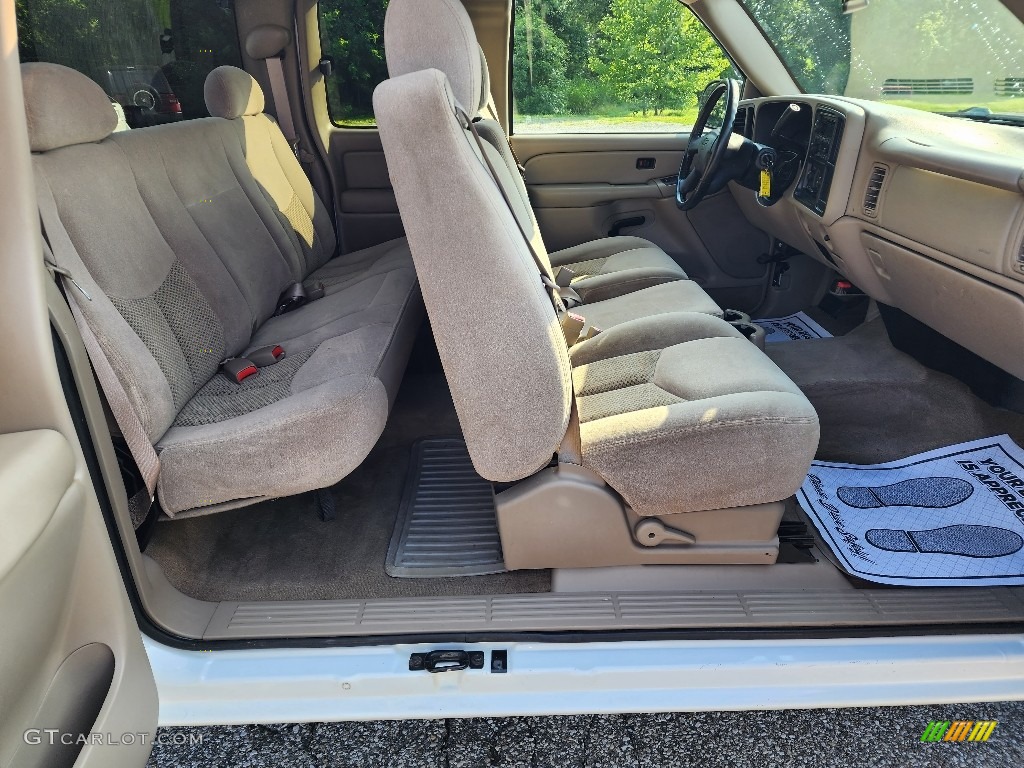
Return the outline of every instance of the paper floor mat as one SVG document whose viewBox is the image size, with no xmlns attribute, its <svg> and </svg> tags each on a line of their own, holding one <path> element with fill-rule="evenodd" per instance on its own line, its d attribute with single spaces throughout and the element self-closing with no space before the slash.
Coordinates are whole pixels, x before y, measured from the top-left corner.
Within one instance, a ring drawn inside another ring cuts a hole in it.
<svg viewBox="0 0 1024 768">
<path fill-rule="evenodd" d="M 815 461 L 797 497 L 842 566 L 852 575 L 878 583 L 906 586 L 1024 585 L 1024 451 L 1006 435 L 953 445 L 880 465 L 855 465 Z"/>
<path fill-rule="evenodd" d="M 758 319 L 753 321 L 766 330 L 766 343 L 770 344 L 809 339 L 832 338 L 832 335 L 802 311 L 782 318 Z"/>
</svg>

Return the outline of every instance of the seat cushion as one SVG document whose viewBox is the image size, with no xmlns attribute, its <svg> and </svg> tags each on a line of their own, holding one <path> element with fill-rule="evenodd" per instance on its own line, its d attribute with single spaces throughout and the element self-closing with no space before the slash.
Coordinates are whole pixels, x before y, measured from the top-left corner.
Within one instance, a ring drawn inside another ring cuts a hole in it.
<svg viewBox="0 0 1024 768">
<path fill-rule="evenodd" d="M 670 282 L 665 282 L 634 292 L 592 303 L 588 302 L 574 309 L 573 312 L 582 315 L 588 323 L 604 330 L 634 320 L 675 312 L 696 312 L 720 317 L 724 312 L 697 283 L 691 280 L 677 280 Z"/>
<path fill-rule="evenodd" d="M 360 282 L 367 277 L 405 268 L 413 270 L 413 263 L 407 240 L 400 238 L 357 251 L 337 256 L 309 275 L 306 285 L 318 283 L 323 285 L 327 294 L 332 294 Z"/>
<path fill-rule="evenodd" d="M 359 354 L 360 336 L 370 333 L 365 329 L 341 338 L 328 340 L 314 348 L 291 353 L 286 359 L 237 385 L 218 374 L 185 405 L 175 422 L 156 446 L 162 463 L 157 494 L 167 515 L 206 513 L 256 500 L 290 495 L 335 484 L 361 464 L 383 430 L 389 410 L 388 395 L 382 382 L 375 375 L 376 353 Z"/>
<path fill-rule="evenodd" d="M 410 262 L 392 269 L 365 275 L 362 279 L 353 280 L 343 288 L 297 310 L 271 319 L 256 332 L 247 350 L 275 344 L 281 344 L 287 352 L 312 348 L 328 340 L 345 339 L 357 359 L 350 361 L 337 359 L 347 372 L 354 365 L 375 375 L 383 382 L 390 401 L 394 401 L 409 354 L 425 315 L 422 299 L 414 270 Z"/>
<path fill-rule="evenodd" d="M 794 383 L 762 352 L 725 321 L 705 314 L 678 313 L 624 323 L 572 348 L 573 380 L 580 422 L 581 463 L 599 473 L 639 515 L 660 515 L 727 508 L 779 501 L 792 495 L 803 482 L 818 445 L 819 429 L 816 412 Z"/>
<path fill-rule="evenodd" d="M 309 183 L 295 185 L 281 174 L 263 176 L 276 185 L 277 196 L 253 176 L 252 166 L 275 161 L 269 152 L 245 154 L 233 121 L 211 118 L 158 126 L 106 138 L 110 105 L 102 91 L 75 71 L 42 64 L 25 71 L 29 81 L 45 85 L 25 90 L 33 106 L 40 99 L 77 107 L 79 93 L 85 93 L 95 125 L 73 126 L 43 137 L 33 158 L 40 209 L 47 212 L 47 235 L 55 257 L 89 296 L 82 312 L 162 461 L 156 492 L 168 515 L 199 514 L 330 486 L 357 467 L 380 436 L 424 314 L 410 253 L 400 240 L 324 262 L 334 249 L 332 237 L 308 228 L 322 206 L 308 204 Z M 288 356 L 239 384 L 219 374 L 220 361 L 271 344 L 282 344 Z M 313 266 L 328 284 L 328 295 L 296 311 L 273 318 L 281 291 L 306 276 Z M 302 235 L 313 250 L 298 251 L 291 235 Z M 79 115 L 63 112 L 59 117 L 71 126 Z M 27 111 L 49 116 L 47 105 Z M 73 97 L 56 99 L 57 86 Z M 274 207 L 281 200 L 292 217 Z M 330 226 L 324 213 L 317 223 Z"/>
<path fill-rule="evenodd" d="M 683 269 L 659 247 L 649 241 L 636 237 L 619 236 L 601 239 L 548 254 L 553 268 L 568 267 L 576 273 L 571 285 L 587 304 L 629 293 L 658 284 L 688 278 Z"/>
<path fill-rule="evenodd" d="M 169 515 L 209 513 L 259 499 L 284 496 L 333 485 L 359 465 L 381 434 L 424 313 L 413 267 L 410 263 L 368 276 L 295 311 L 271 319 L 257 331 L 246 351 L 278 343 L 286 349 L 286 359 L 237 384 L 218 374 L 183 406 L 172 426 L 157 445 L 162 467 L 158 488 L 162 507 Z"/>
</svg>

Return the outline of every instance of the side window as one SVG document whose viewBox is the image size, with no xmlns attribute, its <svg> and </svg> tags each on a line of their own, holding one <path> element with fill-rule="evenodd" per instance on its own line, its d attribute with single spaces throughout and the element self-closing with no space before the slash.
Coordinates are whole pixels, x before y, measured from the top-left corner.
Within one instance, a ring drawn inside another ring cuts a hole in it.
<svg viewBox="0 0 1024 768">
<path fill-rule="evenodd" d="M 105 89 L 119 114 L 121 128 L 136 128 L 185 119 L 208 116 L 202 91 L 207 73 L 223 64 L 242 66 L 232 0 L 17 0 L 16 9 L 21 62 L 45 61 L 61 64 L 83 72 Z"/>
<path fill-rule="evenodd" d="M 519 134 L 542 133 L 679 132 L 688 130 L 695 120 L 699 96 L 707 84 L 724 76 L 739 77 L 724 51 L 699 19 L 679 0 L 515 0 L 513 63 L 514 131 Z"/>
<path fill-rule="evenodd" d="M 384 51 L 383 26 L 388 0 L 321 0 L 318 4 L 320 34 L 322 55 L 333 60 L 335 69 L 326 84 L 329 115 L 335 125 L 350 127 L 369 127 L 375 124 L 372 105 L 373 88 L 388 77 Z"/>
</svg>

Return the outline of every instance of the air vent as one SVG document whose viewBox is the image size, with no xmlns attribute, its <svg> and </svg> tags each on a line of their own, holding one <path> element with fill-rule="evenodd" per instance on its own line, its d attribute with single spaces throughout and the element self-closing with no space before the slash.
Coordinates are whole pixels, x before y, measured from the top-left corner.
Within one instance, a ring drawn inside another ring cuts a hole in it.
<svg viewBox="0 0 1024 768">
<path fill-rule="evenodd" d="M 738 110 L 735 124 L 735 131 L 740 135 L 746 138 L 753 139 L 753 125 L 754 111 L 752 107 L 745 107 Z"/>
<path fill-rule="evenodd" d="M 873 169 L 872 174 L 868 183 L 864 200 L 863 209 L 865 214 L 872 217 L 876 217 L 879 201 L 888 169 L 884 166 L 880 165 L 876 165 Z"/>
</svg>

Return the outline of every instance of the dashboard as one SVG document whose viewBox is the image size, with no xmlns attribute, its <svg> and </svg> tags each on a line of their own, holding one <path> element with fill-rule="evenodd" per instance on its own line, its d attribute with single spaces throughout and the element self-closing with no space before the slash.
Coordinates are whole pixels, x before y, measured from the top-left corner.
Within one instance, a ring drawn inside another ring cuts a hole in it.
<svg viewBox="0 0 1024 768">
<path fill-rule="evenodd" d="M 1024 128 L 973 122 L 875 102 L 803 95 L 795 98 L 764 98 L 741 102 L 735 128 L 746 137 L 796 157 L 779 186 L 786 186 L 773 206 L 762 206 L 748 187 L 731 182 L 732 195 L 749 220 L 761 229 L 836 270 L 877 301 L 897 307 L 1019 378 L 1024 378 Z"/>
</svg>

